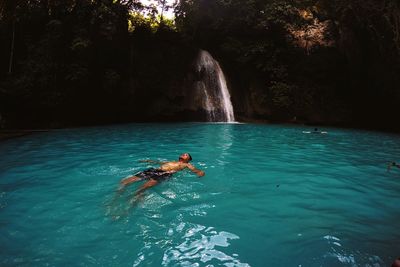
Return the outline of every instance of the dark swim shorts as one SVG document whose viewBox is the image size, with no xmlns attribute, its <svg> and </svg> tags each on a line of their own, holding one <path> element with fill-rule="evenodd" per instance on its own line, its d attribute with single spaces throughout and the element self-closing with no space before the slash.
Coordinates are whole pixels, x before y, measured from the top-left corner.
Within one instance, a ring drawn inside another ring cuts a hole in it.
<svg viewBox="0 0 400 267">
<path fill-rule="evenodd" d="M 145 170 L 134 175 L 140 178 L 147 179 L 153 179 L 159 181 L 167 179 L 171 177 L 173 173 L 167 172 L 159 169 L 152 168 Z"/>
</svg>

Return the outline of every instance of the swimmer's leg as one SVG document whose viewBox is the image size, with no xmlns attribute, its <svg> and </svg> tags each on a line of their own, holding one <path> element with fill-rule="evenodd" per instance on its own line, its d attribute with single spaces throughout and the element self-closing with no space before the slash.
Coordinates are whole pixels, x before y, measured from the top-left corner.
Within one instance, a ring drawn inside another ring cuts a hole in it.
<svg viewBox="0 0 400 267">
<path fill-rule="evenodd" d="M 119 193 L 121 190 L 122 192 L 125 187 L 126 186 L 130 184 L 135 182 L 143 180 L 142 179 L 142 178 L 135 176 L 131 176 L 126 178 L 122 180 L 121 179 L 120 186 L 118 189 Z"/>
<path fill-rule="evenodd" d="M 149 181 L 148 181 L 144 184 L 135 192 L 135 196 L 141 195 L 143 192 L 149 188 L 154 186 L 158 184 L 158 181 L 154 179 L 150 178 Z"/>
<path fill-rule="evenodd" d="M 151 178 L 137 190 L 134 195 L 129 202 L 132 206 L 130 207 L 132 208 L 142 201 L 144 197 L 143 194 L 145 190 L 158 184 L 158 183 L 159 182 L 154 179 Z"/>
<path fill-rule="evenodd" d="M 128 185 L 137 181 L 143 180 L 142 179 L 142 178 L 135 176 L 131 176 L 126 178 L 122 180 L 121 180 L 120 184 L 124 186 Z"/>
<path fill-rule="evenodd" d="M 112 211 L 114 211 L 117 207 L 118 202 L 121 196 L 125 191 L 125 187 L 130 184 L 139 181 L 143 179 L 134 175 L 121 180 L 120 185 L 117 190 L 115 195 L 114 195 L 113 199 L 109 201 L 106 205 L 107 210 Z"/>
</svg>

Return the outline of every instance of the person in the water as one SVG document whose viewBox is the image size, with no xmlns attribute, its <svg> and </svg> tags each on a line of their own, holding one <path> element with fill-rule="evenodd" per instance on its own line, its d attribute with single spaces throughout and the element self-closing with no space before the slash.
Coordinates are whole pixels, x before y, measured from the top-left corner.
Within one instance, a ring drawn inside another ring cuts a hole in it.
<svg viewBox="0 0 400 267">
<path fill-rule="evenodd" d="M 159 168 L 151 168 L 140 172 L 132 176 L 128 177 L 124 179 L 119 183 L 121 184 L 120 191 L 126 186 L 132 183 L 146 179 L 148 181 L 139 188 L 135 194 L 136 195 L 140 194 L 149 188 L 154 186 L 163 181 L 171 177 L 175 173 L 184 169 L 188 169 L 195 173 L 199 176 L 204 176 L 205 172 L 198 169 L 189 163 L 192 159 L 191 155 L 189 153 L 185 153 L 180 155 L 178 161 L 163 162 L 148 160 L 143 161 L 145 162 L 149 162 L 161 164 Z"/>
<path fill-rule="evenodd" d="M 399 164 L 395 162 L 390 162 L 387 167 L 387 171 L 391 171 L 389 170 L 393 167 L 396 167 L 400 169 L 400 164 Z"/>
<path fill-rule="evenodd" d="M 303 131 L 303 133 L 310 134 L 310 133 L 315 134 L 325 134 L 329 133 L 325 131 L 321 131 L 317 128 L 313 128 L 315 129 L 312 131 Z"/>
<path fill-rule="evenodd" d="M 400 257 L 398 258 L 392 263 L 391 267 L 400 267 Z"/>
<path fill-rule="evenodd" d="M 318 128 L 314 128 L 314 131 L 311 133 L 318 134 L 323 134 L 328 132 L 322 131 L 321 132 Z"/>
</svg>

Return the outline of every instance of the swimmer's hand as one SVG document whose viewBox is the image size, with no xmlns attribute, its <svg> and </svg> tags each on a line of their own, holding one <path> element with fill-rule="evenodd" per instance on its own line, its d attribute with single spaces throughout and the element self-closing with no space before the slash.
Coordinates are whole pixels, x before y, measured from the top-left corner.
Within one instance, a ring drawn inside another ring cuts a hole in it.
<svg viewBox="0 0 400 267">
<path fill-rule="evenodd" d="M 194 173 L 195 173 L 200 177 L 204 176 L 205 174 L 205 172 L 198 169 L 193 166 L 192 164 L 188 163 L 187 163 L 186 167 L 192 171 Z"/>
<path fill-rule="evenodd" d="M 200 170 L 197 172 L 196 172 L 199 177 L 201 177 L 205 175 L 205 172 Z"/>
</svg>

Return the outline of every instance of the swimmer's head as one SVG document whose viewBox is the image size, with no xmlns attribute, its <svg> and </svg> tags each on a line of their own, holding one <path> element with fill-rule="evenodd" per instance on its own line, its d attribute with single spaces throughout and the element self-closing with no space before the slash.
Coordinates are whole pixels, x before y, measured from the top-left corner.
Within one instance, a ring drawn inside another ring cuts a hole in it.
<svg viewBox="0 0 400 267">
<path fill-rule="evenodd" d="M 392 267 L 400 267 L 400 258 L 399 258 L 395 260 L 391 266 Z"/>
<path fill-rule="evenodd" d="M 179 157 L 179 161 L 182 162 L 188 163 L 188 162 L 192 160 L 192 158 L 190 154 L 188 153 L 183 153 L 185 154 L 181 154 Z"/>
<path fill-rule="evenodd" d="M 318 128 L 314 128 L 314 131 L 318 131 Z"/>
</svg>

